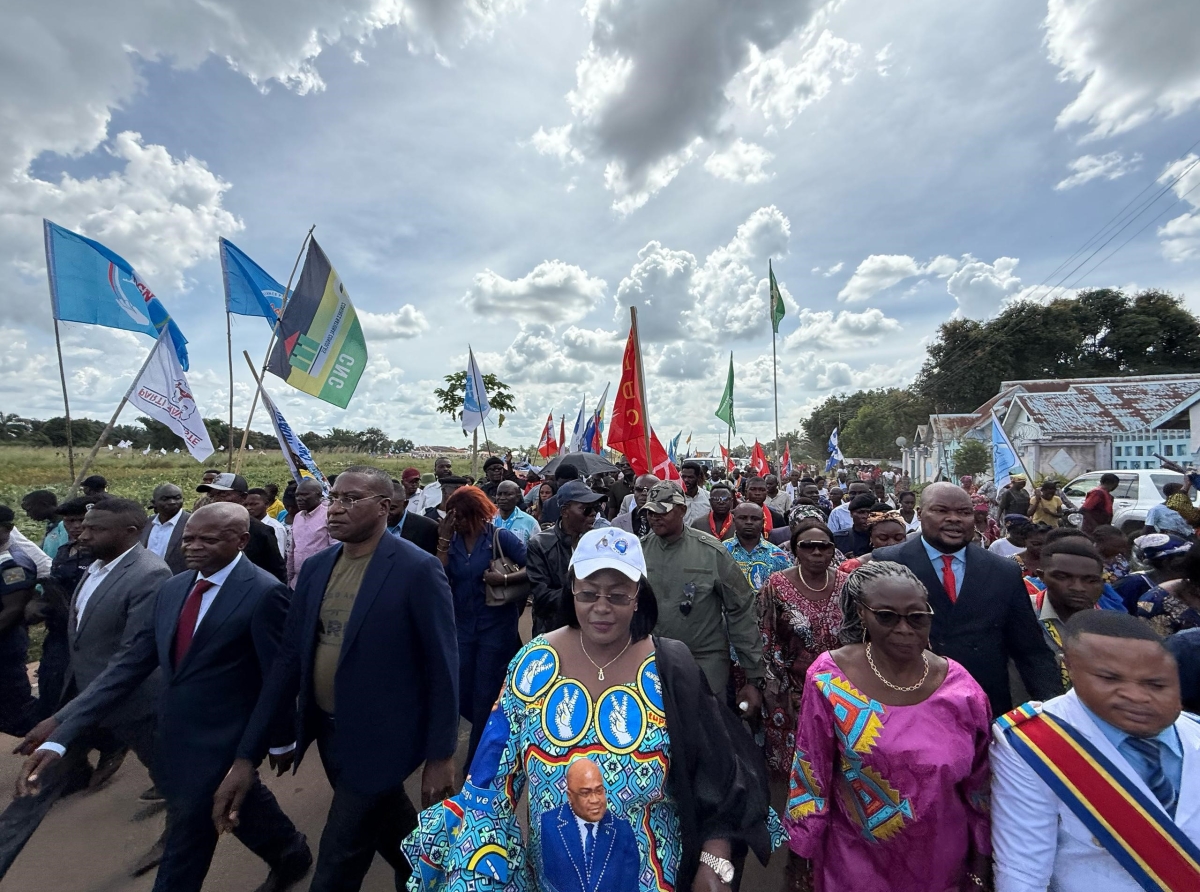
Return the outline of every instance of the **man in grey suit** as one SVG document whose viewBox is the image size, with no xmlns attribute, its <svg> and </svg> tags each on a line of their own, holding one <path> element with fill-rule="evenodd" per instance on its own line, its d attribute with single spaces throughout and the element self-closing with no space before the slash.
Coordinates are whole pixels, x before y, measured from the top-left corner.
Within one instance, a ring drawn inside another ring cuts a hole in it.
<svg viewBox="0 0 1200 892">
<path fill-rule="evenodd" d="M 140 541 L 143 546 L 166 562 L 173 575 L 184 572 L 187 568 L 181 545 L 183 532 L 191 513 L 183 509 L 183 496 L 180 487 L 170 483 L 163 483 L 155 488 L 152 498 L 152 507 L 155 513 L 143 528 Z"/>
</svg>

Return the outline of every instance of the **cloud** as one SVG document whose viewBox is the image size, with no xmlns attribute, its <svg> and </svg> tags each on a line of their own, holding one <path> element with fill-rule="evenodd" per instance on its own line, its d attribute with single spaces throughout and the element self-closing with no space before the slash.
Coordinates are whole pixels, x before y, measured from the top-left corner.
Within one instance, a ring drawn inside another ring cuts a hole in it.
<svg viewBox="0 0 1200 892">
<path fill-rule="evenodd" d="M 835 315 L 832 311 L 816 311 L 801 309 L 798 317 L 799 327 L 785 339 L 784 346 L 788 349 L 811 349 L 815 347 L 831 347 L 843 349 L 866 346 L 877 343 L 885 337 L 897 334 L 903 329 L 898 320 L 888 317 L 879 309 L 869 308 L 861 312 L 841 311 Z"/>
<path fill-rule="evenodd" d="M 749 80 L 748 101 L 751 107 L 759 109 L 768 120 L 777 119 L 788 125 L 806 109 L 826 96 L 832 88 L 836 75 L 844 81 L 851 80 L 856 72 L 855 63 L 862 47 L 835 36 L 825 29 L 796 65 L 789 66 L 779 57 L 764 59 L 755 66 Z"/>
<path fill-rule="evenodd" d="M 617 333 L 601 329 L 581 329 L 571 325 L 561 333 L 560 339 L 567 353 L 575 359 L 582 362 L 609 365 L 620 362 L 625 348 L 625 337 Z"/>
<path fill-rule="evenodd" d="M 513 342 L 498 359 L 501 379 L 507 382 L 539 384 L 585 384 L 593 378 L 591 366 L 566 353 L 560 340 L 548 324 L 534 323 L 521 326 Z M 478 354 L 482 367 L 495 366 L 485 362 L 487 354 Z"/>
<path fill-rule="evenodd" d="M 572 128 L 572 124 L 566 124 L 559 127 L 547 129 L 540 126 L 530 139 L 530 143 L 540 154 L 555 157 L 564 164 L 569 163 L 580 164 L 584 159 L 582 153 L 571 144 L 570 136 Z"/>
<path fill-rule="evenodd" d="M 844 262 L 840 261 L 824 270 L 820 266 L 812 268 L 811 272 L 814 274 L 820 274 L 825 277 L 830 277 L 840 272 L 844 267 Z"/>
<path fill-rule="evenodd" d="M 425 315 L 411 304 L 405 304 L 399 310 L 388 313 L 377 313 L 361 310 L 357 311 L 364 334 L 368 340 L 389 340 L 414 338 L 428 331 L 430 327 Z"/>
<path fill-rule="evenodd" d="M 890 76 L 891 65 L 893 60 L 891 50 L 892 44 L 889 42 L 876 53 L 874 57 L 876 64 L 876 71 L 880 77 L 886 77 Z"/>
<path fill-rule="evenodd" d="M 958 267 L 958 261 L 942 254 L 923 266 L 909 255 L 870 255 L 860 263 L 848 282 L 838 294 L 838 300 L 853 303 L 867 300 L 876 294 L 908 278 L 924 275 L 948 276 Z"/>
<path fill-rule="evenodd" d="M 1067 165 L 1073 173 L 1056 184 L 1055 189 L 1059 191 L 1067 190 L 1099 178 L 1115 180 L 1138 168 L 1143 156 L 1139 153 L 1126 160 L 1120 152 L 1111 152 L 1100 156 L 1087 154 L 1075 159 Z"/>
<path fill-rule="evenodd" d="M 773 153 L 754 143 L 748 143 L 738 137 L 725 151 L 712 153 L 704 163 L 705 170 L 718 178 L 740 183 L 753 184 L 768 181 L 772 176 L 763 169 L 774 157 Z"/>
<path fill-rule="evenodd" d="M 1162 241 L 1163 254 L 1169 260 L 1176 262 L 1200 256 L 1200 210 L 1194 210 L 1173 218 L 1157 230 Z M 1193 154 L 1189 155 L 1167 166 L 1158 179 L 1159 184 L 1173 183 L 1171 187 L 1177 198 L 1191 204 L 1194 209 L 1200 209 L 1200 158 Z"/>
<path fill-rule="evenodd" d="M 582 318 L 602 299 L 607 289 L 607 283 L 602 279 L 591 276 L 582 268 L 557 260 L 541 262 L 526 275 L 516 280 L 510 280 L 490 270 L 476 274 L 471 287 L 461 300 L 465 306 L 482 315 L 514 319 L 528 315 L 552 326 Z"/>
<path fill-rule="evenodd" d="M 1152 9 L 1123 0 L 1049 0 L 1044 26 L 1045 44 L 1050 61 L 1061 69 L 1060 79 L 1082 85 L 1077 96 L 1057 117 L 1058 127 L 1090 126 L 1089 138 L 1106 137 L 1128 131 L 1158 116 L 1174 117 L 1200 103 L 1200 54 L 1196 36 L 1200 33 L 1200 5 L 1192 0 L 1160 0 Z"/>
<path fill-rule="evenodd" d="M 1006 300 L 1014 298 L 1021 290 L 1021 280 L 1013 273 L 1020 260 L 1009 257 L 1000 257 L 992 264 L 980 261 L 968 254 L 963 256 L 961 266 L 947 279 L 947 289 L 957 302 L 962 316 L 974 319 L 986 319 L 999 312 Z"/>
</svg>

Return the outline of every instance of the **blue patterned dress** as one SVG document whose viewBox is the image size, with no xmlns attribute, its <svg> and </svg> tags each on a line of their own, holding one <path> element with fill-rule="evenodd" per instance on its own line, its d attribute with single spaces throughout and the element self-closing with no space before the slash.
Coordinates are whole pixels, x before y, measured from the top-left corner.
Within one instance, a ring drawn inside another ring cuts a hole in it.
<svg viewBox="0 0 1200 892">
<path fill-rule="evenodd" d="M 575 758 L 588 757 L 599 766 L 607 789 L 609 814 L 614 820 L 615 840 L 603 853 L 609 857 L 603 869 L 613 882 L 590 882 L 587 887 L 624 892 L 673 892 L 681 854 L 678 811 L 667 789 L 670 750 L 660 681 L 653 653 L 639 667 L 635 683 L 609 686 L 594 702 L 584 684 L 560 674 L 559 654 L 540 635 L 521 649 L 511 663 L 502 693 L 487 725 L 462 793 L 421 813 L 418 827 L 402 845 L 415 870 L 408 886 L 412 892 L 494 890 L 529 892 L 577 889 L 585 885 L 571 876 L 563 877 L 561 836 L 543 846 L 545 834 L 557 831 L 561 814 L 571 819 L 564 780 L 568 766 Z M 526 846 L 517 822 L 518 803 L 526 783 L 529 787 L 529 840 Z"/>
</svg>

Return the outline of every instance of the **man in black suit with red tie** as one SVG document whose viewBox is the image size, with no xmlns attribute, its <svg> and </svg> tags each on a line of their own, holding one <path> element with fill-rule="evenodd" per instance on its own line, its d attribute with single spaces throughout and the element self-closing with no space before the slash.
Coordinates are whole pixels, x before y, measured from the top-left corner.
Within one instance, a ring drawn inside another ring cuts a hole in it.
<svg viewBox="0 0 1200 892">
<path fill-rule="evenodd" d="M 52 770 L 68 744 L 124 701 L 157 667 L 162 669 L 164 690 L 160 701 L 154 777 L 168 807 L 165 845 L 154 888 L 158 892 L 200 892 L 215 849 L 217 833 L 211 817 L 213 797 L 238 749 L 265 677 L 276 655 L 288 607 L 287 587 L 241 554 L 249 538 L 249 515 L 241 505 L 214 502 L 193 512 L 183 533 L 183 548 L 190 570 L 166 581 L 158 591 L 154 611 L 126 648 L 69 705 L 26 736 L 22 751 L 31 752 L 18 781 L 19 794 L 36 793 L 42 773 Z M 234 832 L 239 840 L 270 865 L 271 872 L 262 890 L 283 890 L 301 878 L 310 868 L 313 858 L 306 842 L 255 773 L 243 809 L 243 821 Z M 269 729 L 270 743 L 282 751 L 294 740 L 288 710 Z"/>
</svg>

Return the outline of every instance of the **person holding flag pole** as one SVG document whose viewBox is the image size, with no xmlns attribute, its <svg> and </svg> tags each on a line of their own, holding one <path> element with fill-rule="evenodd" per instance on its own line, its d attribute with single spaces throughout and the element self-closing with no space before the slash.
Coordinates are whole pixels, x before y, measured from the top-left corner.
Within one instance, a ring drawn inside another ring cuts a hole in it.
<svg viewBox="0 0 1200 892">
<path fill-rule="evenodd" d="M 840 449 L 839 442 L 839 432 L 838 427 L 835 427 L 830 436 L 827 446 L 829 454 L 825 469 L 826 473 L 830 472 L 840 463 L 844 462 L 844 457 Z"/>
<path fill-rule="evenodd" d="M 776 342 L 780 322 L 785 316 L 786 308 L 769 259 L 770 312 L 772 328 L 772 352 L 773 374 L 774 408 L 776 463 L 778 468 L 780 458 L 779 445 L 777 363 Z"/>
</svg>

